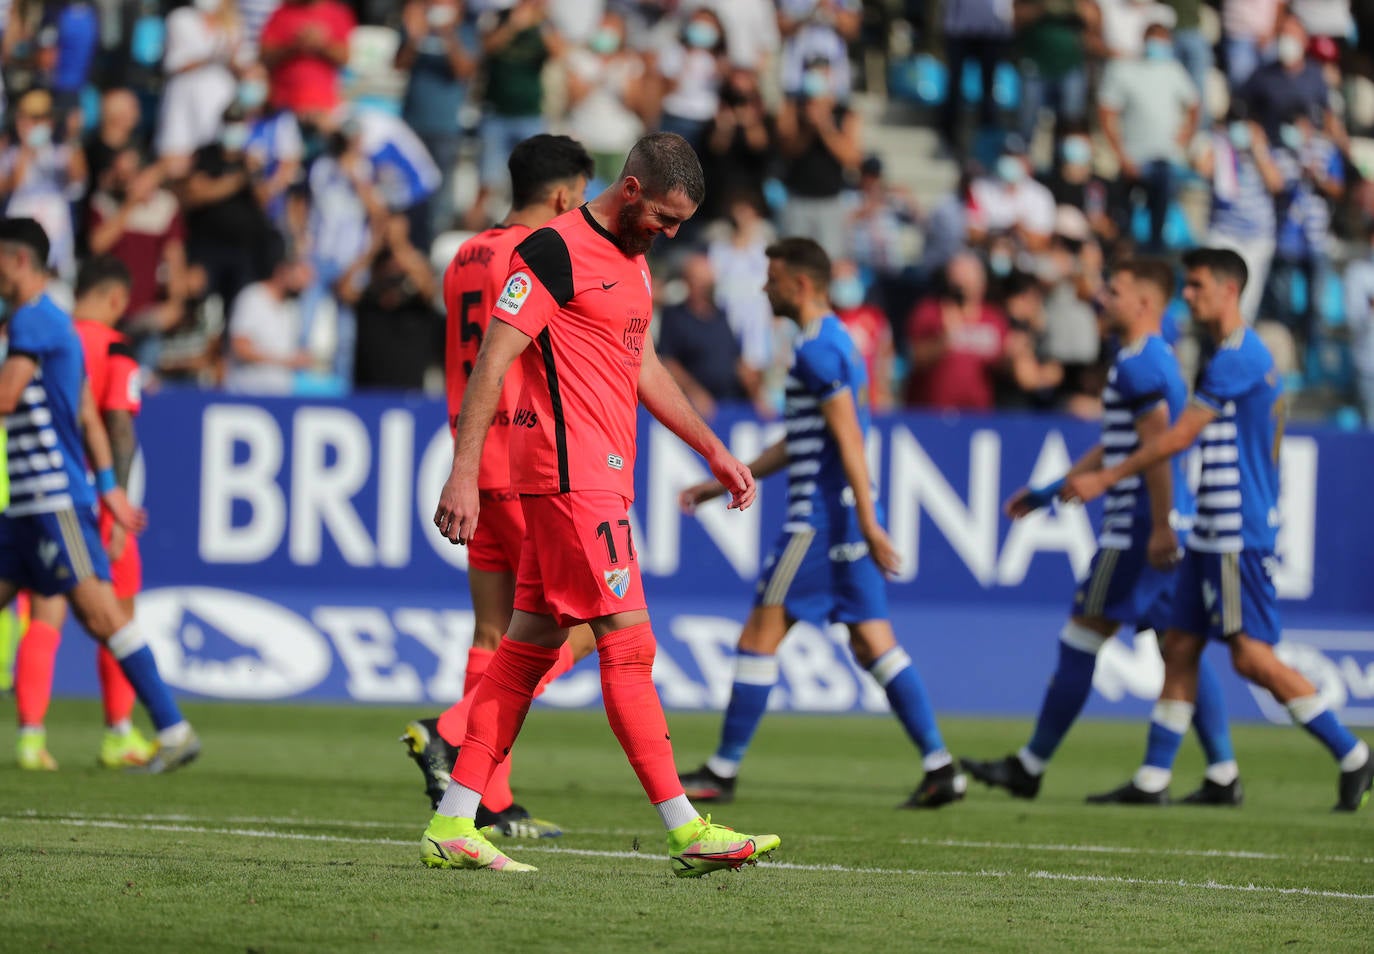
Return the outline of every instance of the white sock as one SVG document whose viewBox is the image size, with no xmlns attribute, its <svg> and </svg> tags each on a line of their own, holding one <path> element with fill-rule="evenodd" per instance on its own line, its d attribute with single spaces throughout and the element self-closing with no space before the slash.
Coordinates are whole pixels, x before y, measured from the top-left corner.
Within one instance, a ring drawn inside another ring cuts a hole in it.
<svg viewBox="0 0 1374 954">
<path fill-rule="evenodd" d="M 1227 786 L 1238 778 L 1238 763 L 1233 759 L 1209 765 L 1205 772 L 1205 777 L 1218 785 Z"/>
<path fill-rule="evenodd" d="M 1363 767 L 1369 759 L 1370 751 L 1367 744 L 1362 740 L 1340 760 L 1340 767 L 1343 772 L 1353 771 Z"/>
<path fill-rule="evenodd" d="M 1156 702 L 1151 715 L 1151 721 L 1179 734 L 1186 734 L 1193 718 L 1195 707 L 1193 703 L 1181 700 L 1160 699 Z"/>
<path fill-rule="evenodd" d="M 446 790 L 437 808 L 436 814 L 447 817 L 474 819 L 481 800 L 481 793 L 466 787 L 456 782 L 452 782 Z"/>
<path fill-rule="evenodd" d="M 190 723 L 183 719 L 182 721 L 163 729 L 158 732 L 158 740 L 161 745 L 167 747 L 176 747 L 183 743 L 188 737 L 191 731 Z"/>
<path fill-rule="evenodd" d="M 143 636 L 135 621 L 131 621 L 122 628 L 112 635 L 106 647 L 117 660 L 122 660 L 142 648 L 146 644 Z"/>
<path fill-rule="evenodd" d="M 951 754 L 946 749 L 942 749 L 925 755 L 922 762 L 923 768 L 926 772 L 932 772 L 950 765 L 953 761 Z"/>
<path fill-rule="evenodd" d="M 700 816 L 685 794 L 654 804 L 666 829 L 670 831 L 695 821 Z"/>
<path fill-rule="evenodd" d="M 739 770 L 740 762 L 726 759 L 713 755 L 706 760 L 706 767 L 718 777 L 725 779 L 732 779 L 736 777 Z"/>
<path fill-rule="evenodd" d="M 1326 711 L 1327 707 L 1318 694 L 1296 698 L 1287 703 L 1286 707 L 1294 721 L 1301 725 L 1305 725 Z"/>
<path fill-rule="evenodd" d="M 1151 766 L 1142 765 L 1138 770 L 1133 780 L 1137 788 L 1148 793 L 1156 793 L 1161 792 L 1168 788 L 1172 777 L 1172 770 Z"/>
<path fill-rule="evenodd" d="M 1044 772 L 1047 766 L 1047 762 L 1034 754 L 1027 747 L 1023 747 L 1017 754 L 1017 758 L 1027 773 L 1035 777 L 1040 777 Z"/>
<path fill-rule="evenodd" d="M 132 723 L 130 719 L 122 719 L 108 726 L 108 731 L 116 735 L 123 736 L 128 735 L 132 729 Z"/>
</svg>

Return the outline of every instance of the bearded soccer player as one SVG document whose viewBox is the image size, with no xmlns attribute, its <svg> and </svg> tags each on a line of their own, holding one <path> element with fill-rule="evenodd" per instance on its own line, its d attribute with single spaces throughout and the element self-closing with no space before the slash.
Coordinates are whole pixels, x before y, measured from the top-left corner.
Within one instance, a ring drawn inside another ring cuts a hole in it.
<svg viewBox="0 0 1374 954">
<path fill-rule="evenodd" d="M 652 289 L 645 255 L 660 234 L 671 238 L 695 212 L 706 192 L 701 167 L 691 146 L 681 136 L 661 133 L 644 137 L 632 149 L 619 179 L 594 200 L 553 220 L 518 245 L 464 399 L 457 435 L 457 473 L 441 499 L 434 521 L 452 542 L 467 543 L 480 528 L 479 459 L 507 368 L 519 357 L 525 382 L 512 419 L 512 486 L 520 495 L 526 526 L 510 626 L 474 695 L 467 731 L 449 787 L 421 841 L 421 860 L 430 867 L 533 871 L 495 848 L 475 825 L 477 808 L 492 772 L 514 744 L 536 688 L 557 659 L 572 626 L 588 622 L 596 638 L 604 703 L 610 725 L 666 829 L 670 863 L 677 876 L 692 877 L 748 864 L 780 844 L 777 835 L 743 835 L 699 817 L 678 780 L 667 723 L 651 676 L 655 645 L 630 528 L 638 403 L 705 458 L 713 474 L 732 493 L 731 507 L 749 507 L 757 493 L 752 476 L 700 419 L 658 358 L 648 332 L 652 314 Z"/>
<path fill-rule="evenodd" d="M 1090 501 L 1121 481 L 1200 443 L 1202 460 L 1197 517 L 1179 570 L 1170 625 L 1164 639 L 1164 683 L 1151 717 L 1145 759 L 1133 778 L 1115 790 L 1088 797 L 1091 803 L 1165 805 L 1174 761 L 1196 706 L 1199 661 L 1208 639 L 1226 643 L 1236 673 L 1271 693 L 1299 725 L 1326 747 L 1340 767 L 1336 811 L 1354 811 L 1368 801 L 1374 770 L 1368 744 L 1354 736 L 1329 709 L 1310 680 L 1277 657 L 1274 648 L 1280 637 L 1276 588 L 1272 577 L 1278 524 L 1279 482 L 1278 458 L 1285 410 L 1279 375 L 1269 351 L 1243 318 L 1240 303 L 1249 273 L 1242 257 L 1228 249 L 1198 248 L 1184 255 L 1186 301 L 1196 322 L 1216 343 L 1216 351 L 1203 367 L 1192 400 L 1173 424 L 1116 465 L 1069 478 L 1060 494 L 1064 499 Z"/>
<path fill-rule="evenodd" d="M 48 240 L 41 226 L 32 219 L 0 219 L 0 297 L 9 307 L 7 354 L 0 368 L 0 414 L 7 415 L 11 502 L 0 518 L 0 606 L 7 605 L 21 588 L 47 596 L 64 594 L 86 631 L 111 651 L 158 730 L 158 748 L 141 771 L 160 773 L 182 767 L 200 754 L 199 739 L 178 708 L 134 619 L 114 596 L 108 559 L 100 538 L 94 508 L 98 495 L 120 524 L 131 530 L 141 529 L 145 518 L 131 506 L 116 479 L 110 448 L 85 376 L 82 347 L 69 316 L 46 295 Z M 87 477 L 81 439 L 83 425 L 96 486 Z"/>
<path fill-rule="evenodd" d="M 482 527 L 468 544 L 468 581 L 474 612 L 474 633 L 466 668 L 463 698 L 438 718 L 410 722 L 401 739 L 424 774 L 427 793 L 434 809 L 448 786 L 457 751 L 465 735 L 472 691 L 484 674 L 510 622 L 525 525 L 518 492 L 512 490 L 509 445 L 522 379 L 518 364 L 507 372 L 479 465 L 478 484 L 482 510 Z M 443 292 L 447 313 L 446 369 L 450 426 L 456 436 L 463 398 L 496 303 L 507 278 L 512 252 L 533 230 L 584 202 L 585 185 L 594 172 L 593 160 L 583 147 L 570 137 L 540 134 L 520 142 L 509 157 L 513 208 L 502 224 L 478 234 L 462 245 L 444 274 Z M 562 834 L 557 825 L 534 817 L 514 801 L 509 782 L 511 762 L 508 757 L 494 771 L 477 812 L 477 826 L 508 837 L 552 837 Z M 535 693 L 594 649 L 592 634 L 586 626 L 576 628 L 554 667 L 548 672 Z M 460 473 L 456 457 L 453 475 Z"/>
<path fill-rule="evenodd" d="M 124 336 L 113 328 L 127 308 L 131 281 L 124 263 L 107 255 L 87 260 L 77 276 L 73 320 L 85 354 L 85 365 L 92 395 L 110 443 L 115 480 L 127 493 L 129 473 L 138 447 L 133 422 L 141 407 L 139 368 Z M 55 770 L 58 764 L 48 752 L 43 724 L 51 694 L 55 660 L 67 607 L 63 597 L 33 597 L 30 622 L 17 654 L 15 696 L 19 719 L 18 759 L 20 768 Z M 107 648 L 99 647 L 97 661 L 106 727 L 98 763 L 112 769 L 146 764 L 155 749 L 131 723 L 136 694 Z M 141 588 L 141 563 L 137 540 L 116 522 L 108 506 L 100 507 L 100 536 L 110 559 L 114 595 L 130 618 L 134 612 L 134 598 Z"/>
</svg>

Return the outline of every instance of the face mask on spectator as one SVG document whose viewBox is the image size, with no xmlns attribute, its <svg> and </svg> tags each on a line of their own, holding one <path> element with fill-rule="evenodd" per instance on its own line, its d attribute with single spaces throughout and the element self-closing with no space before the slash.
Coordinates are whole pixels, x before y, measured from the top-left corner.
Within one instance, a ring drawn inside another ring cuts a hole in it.
<svg viewBox="0 0 1374 954">
<path fill-rule="evenodd" d="M 998 159 L 996 166 L 997 176 L 1008 184 L 1014 185 L 1022 182 L 1025 177 L 1025 167 L 1018 157 L 1010 155 L 1004 155 Z"/>
<path fill-rule="evenodd" d="M 209 14 L 214 14 L 218 12 L 222 5 L 222 0 L 194 0 L 194 4 L 202 13 Z"/>
<path fill-rule="evenodd" d="M 40 123 L 32 126 L 24 138 L 24 144 L 33 149 L 40 149 L 50 144 L 52 140 L 52 126 L 46 123 Z"/>
<path fill-rule="evenodd" d="M 863 303 L 865 291 L 862 280 L 855 275 L 834 279 L 830 286 L 830 298 L 833 305 L 838 309 L 845 310 L 855 308 Z"/>
<path fill-rule="evenodd" d="M 1290 66 L 1297 64 L 1303 59 L 1305 50 L 1302 40 L 1290 34 L 1284 34 L 1279 37 L 1276 43 L 1276 50 L 1279 61 L 1285 65 Z"/>
<path fill-rule="evenodd" d="M 225 125 L 221 133 L 221 143 L 227 151 L 241 151 L 247 144 L 249 137 L 249 130 L 246 124 L 240 123 L 232 123 Z"/>
<path fill-rule="evenodd" d="M 268 86 L 266 82 L 259 80 L 246 80 L 239 85 L 237 97 L 239 104 L 248 109 L 257 108 L 266 102 L 268 95 Z"/>
<path fill-rule="evenodd" d="M 714 47 L 719 39 L 719 33 L 713 25 L 703 20 L 697 20 L 688 24 L 685 31 L 685 39 L 690 46 L 700 49 L 708 49 Z"/>
<path fill-rule="evenodd" d="M 456 21 L 456 11 L 453 7 L 445 5 L 430 6 L 426 13 L 427 22 L 430 27 L 437 30 L 451 26 Z"/>
<path fill-rule="evenodd" d="M 1301 129 L 1292 124 L 1284 124 L 1279 131 L 1279 136 L 1280 140 L 1285 147 L 1292 151 L 1298 151 L 1302 146 L 1304 142 L 1304 137 Z"/>
<path fill-rule="evenodd" d="M 1061 146 L 1061 154 L 1065 163 L 1072 165 L 1087 165 L 1091 163 L 1092 157 L 1092 146 L 1090 140 L 1081 136 L 1066 137 Z"/>
<path fill-rule="evenodd" d="M 1250 126 L 1245 121 L 1234 121 L 1229 124 L 1228 131 L 1229 138 L 1233 147 L 1238 150 L 1248 150 L 1252 142 Z"/>
<path fill-rule="evenodd" d="M 809 99 L 820 98 L 830 95 L 831 87 L 828 75 L 824 70 L 812 69 L 803 73 L 801 88 L 803 96 Z"/>
<path fill-rule="evenodd" d="M 1148 60 L 1169 60 L 1174 58 L 1173 44 L 1169 40 L 1157 37 L 1145 40 L 1144 49 L 1144 57 Z"/>
<path fill-rule="evenodd" d="M 990 254 L 988 265 L 990 272 L 998 278 L 1004 278 L 1012 272 L 1014 262 L 1011 255 L 1005 251 L 995 251 Z"/>
<path fill-rule="evenodd" d="M 599 54 L 610 54 L 615 52 L 620 48 L 621 38 L 616 31 L 608 29 L 597 29 L 588 40 L 589 49 Z"/>
</svg>

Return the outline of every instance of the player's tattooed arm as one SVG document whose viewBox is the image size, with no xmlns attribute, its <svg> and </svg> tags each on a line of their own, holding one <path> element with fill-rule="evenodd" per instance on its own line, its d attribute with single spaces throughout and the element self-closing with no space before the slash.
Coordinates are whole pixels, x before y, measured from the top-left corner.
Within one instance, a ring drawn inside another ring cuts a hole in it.
<svg viewBox="0 0 1374 954">
<path fill-rule="evenodd" d="M 129 477 L 137 449 L 137 441 L 135 432 L 133 414 L 124 410 L 111 410 L 104 413 L 103 421 L 109 440 L 116 482 L 127 490 Z"/>
<path fill-rule="evenodd" d="M 79 408 L 79 421 L 91 468 L 97 475 L 97 486 L 100 496 L 119 525 L 136 534 L 142 532 L 147 522 L 146 512 L 130 503 L 123 488 L 113 476 L 114 459 L 109 438 L 91 391 L 89 381 L 82 381 L 82 389 Z"/>
<path fill-rule="evenodd" d="M 645 408 L 659 421 L 703 457 L 714 475 L 731 493 L 730 509 L 745 509 L 753 502 L 756 492 L 754 476 L 746 466 L 733 457 L 720 439 L 700 417 L 658 357 L 651 338 L 646 335 L 638 384 L 638 395 Z"/>
<path fill-rule="evenodd" d="M 786 439 L 782 438 L 764 450 L 747 466 L 757 482 L 783 469 L 787 464 L 789 458 L 786 449 Z M 719 481 L 711 480 L 689 486 L 679 494 L 679 504 L 683 512 L 690 514 L 701 504 L 725 494 L 725 488 Z"/>
<path fill-rule="evenodd" d="M 471 538 L 477 526 L 479 507 L 477 479 L 483 446 L 500 397 L 505 375 L 513 362 L 533 340 L 523 332 L 498 318 L 494 318 L 483 338 L 476 362 L 466 388 L 458 419 L 452 468 L 441 494 L 433 522 L 450 542 L 465 545 Z"/>
<path fill-rule="evenodd" d="M 1110 468 L 1069 478 L 1060 494 L 1061 499 L 1086 503 L 1103 495 L 1109 487 L 1130 476 L 1141 473 L 1158 461 L 1166 460 L 1192 446 L 1204 428 L 1215 416 L 1214 411 L 1194 401 L 1186 407 L 1173 426 L 1142 446 L 1125 460 Z"/>
</svg>

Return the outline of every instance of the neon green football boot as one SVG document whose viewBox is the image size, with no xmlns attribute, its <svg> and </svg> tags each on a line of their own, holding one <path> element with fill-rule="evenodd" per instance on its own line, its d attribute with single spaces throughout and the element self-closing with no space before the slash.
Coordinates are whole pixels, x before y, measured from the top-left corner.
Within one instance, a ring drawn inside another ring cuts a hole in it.
<svg viewBox="0 0 1374 954">
<path fill-rule="evenodd" d="M 21 730 L 16 747 L 18 767 L 23 770 L 32 771 L 58 771 L 58 763 L 46 748 L 46 734 L 44 730 Z"/>
<path fill-rule="evenodd" d="M 157 746 L 150 742 L 135 728 L 130 728 L 126 733 L 120 733 L 107 729 L 104 735 L 99 756 L 99 765 L 109 769 L 118 769 L 146 765 L 157 751 Z"/>
<path fill-rule="evenodd" d="M 700 877 L 718 870 L 737 870 L 743 866 L 755 864 L 761 855 L 767 855 L 780 846 L 780 839 L 776 834 L 750 835 L 738 833 L 728 827 L 712 824 L 709 815 L 669 831 L 667 838 L 671 868 L 678 877 Z"/>
<path fill-rule="evenodd" d="M 421 862 L 428 867 L 477 870 L 486 869 L 505 872 L 531 872 L 539 870 L 533 866 L 516 861 L 497 849 L 475 825 L 473 820 L 447 817 L 435 814 L 421 840 Z"/>
</svg>

